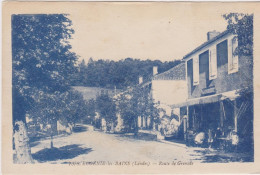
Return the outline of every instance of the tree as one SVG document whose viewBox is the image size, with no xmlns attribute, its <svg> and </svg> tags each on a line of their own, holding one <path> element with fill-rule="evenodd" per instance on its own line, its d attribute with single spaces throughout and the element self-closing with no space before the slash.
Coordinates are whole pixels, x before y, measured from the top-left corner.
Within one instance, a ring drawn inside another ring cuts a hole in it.
<svg viewBox="0 0 260 175">
<path fill-rule="evenodd" d="M 94 118 L 96 115 L 96 103 L 94 99 L 91 99 L 86 102 L 87 103 L 86 106 L 87 116 L 87 120 L 85 122 L 92 125 L 94 124 Z"/>
<path fill-rule="evenodd" d="M 241 144 L 243 151 L 248 150 L 252 151 L 254 149 L 253 142 L 253 123 L 254 103 L 253 74 L 253 14 L 231 13 L 223 15 L 223 16 L 228 22 L 227 30 L 231 31 L 233 34 L 237 35 L 238 41 L 238 46 L 235 51 L 235 55 L 246 56 L 246 61 L 249 66 L 250 72 L 247 76 L 249 80 L 247 84 L 242 88 L 238 92 L 240 96 L 237 101 L 237 105 L 239 111 L 238 116 L 238 123 L 243 123 L 242 125 L 238 125 L 240 131 L 239 135 L 243 144 Z"/>
<path fill-rule="evenodd" d="M 71 47 L 68 40 L 70 39 L 74 31 L 71 27 L 72 23 L 64 14 L 46 15 L 12 15 L 12 87 L 13 97 L 12 95 L 13 103 L 13 124 L 14 126 L 16 121 L 21 121 L 25 123 L 25 113 L 30 110 L 37 100 L 36 96 L 40 93 L 48 93 L 53 94 L 56 92 L 64 92 L 69 89 L 70 81 L 68 80 L 71 74 L 75 73 L 75 64 L 77 60 L 76 54 L 70 51 Z"/>
<path fill-rule="evenodd" d="M 135 120 L 137 120 L 137 118 L 135 108 L 133 102 L 134 102 L 132 98 L 132 92 L 131 90 L 127 90 L 129 91 L 122 93 L 124 94 L 120 94 L 116 99 L 117 102 L 116 103 L 118 107 L 117 110 L 118 108 L 117 112 L 120 113 L 121 116 L 123 120 L 124 132 L 131 132 L 135 126 Z"/>
<path fill-rule="evenodd" d="M 102 118 L 104 118 L 106 122 L 108 129 L 109 130 L 113 130 L 115 125 L 116 125 L 116 119 L 117 121 L 116 113 L 116 109 L 115 102 L 114 104 L 112 97 L 111 99 L 107 93 L 101 93 L 97 98 L 96 100 L 97 110 Z"/>
<path fill-rule="evenodd" d="M 87 68 L 84 58 L 79 65 L 79 69 L 78 72 L 73 76 L 77 76 L 78 79 L 76 83 L 79 85 L 82 85 L 87 84 L 87 75 L 86 70 L 87 72 Z"/>
<path fill-rule="evenodd" d="M 70 90 L 62 93 L 60 92 L 56 92 L 52 94 L 48 93 L 42 93 L 38 94 L 38 99 L 36 103 L 35 101 L 35 104 L 27 114 L 31 115 L 34 120 L 38 121 L 42 124 L 46 125 L 50 124 L 54 126 L 55 129 L 56 125 L 57 120 L 66 120 L 67 125 L 68 124 L 75 125 L 76 122 L 78 122 L 86 116 L 88 112 L 87 103 L 83 98 L 82 94 L 78 93 L 80 92 Z M 54 132 L 56 131 L 58 130 L 54 130 Z"/>
<path fill-rule="evenodd" d="M 62 93 L 57 91 L 54 93 L 43 93 L 35 94 L 35 98 L 37 99 L 34 104 L 31 108 L 27 113 L 34 122 L 34 126 L 38 127 L 41 126 L 37 131 L 38 133 L 45 134 L 45 136 L 51 136 L 51 148 L 53 148 L 53 136 L 59 133 L 57 126 L 57 121 L 69 130 L 66 131 L 72 133 L 72 128 L 75 124 L 83 119 L 87 116 L 87 102 L 83 98 L 83 96 L 79 92 L 70 90 Z"/>
<path fill-rule="evenodd" d="M 83 98 L 82 94 L 76 91 L 68 91 L 66 92 L 61 94 L 61 97 L 58 97 L 59 103 L 61 103 L 61 105 L 60 109 L 55 109 L 62 112 L 60 114 L 60 118 L 64 118 L 66 119 L 68 123 L 72 124 L 74 126 L 76 123 L 82 121 L 80 120 L 87 116 L 88 112 L 87 103 Z"/>
<path fill-rule="evenodd" d="M 75 53 L 70 52 L 71 47 L 67 40 L 70 39 L 74 31 L 68 27 L 72 25 L 70 20 L 65 15 L 61 14 L 62 15 L 12 15 L 12 45 L 13 67 L 13 81 L 14 101 L 24 101 L 23 105 L 26 110 L 32 101 L 34 103 L 33 94 L 40 90 L 50 93 L 57 91 L 63 92 L 69 89 L 69 81 L 67 78 L 75 69 L 74 65 L 75 65 L 77 58 Z M 21 116 L 14 115 L 14 120 L 19 119 Z M 16 100 L 19 95 L 22 99 Z"/>
<path fill-rule="evenodd" d="M 154 112 L 152 99 L 149 97 L 150 91 L 150 86 L 146 86 L 144 87 L 140 86 L 136 86 L 134 87 L 129 89 L 119 96 L 117 100 L 118 110 L 122 117 L 125 129 L 125 132 L 134 132 L 136 135 L 138 132 L 138 118 L 139 116 L 143 117 L 147 120 L 149 115 L 151 118 L 151 122 L 153 122 Z"/>
<path fill-rule="evenodd" d="M 237 54 L 249 56 L 252 56 L 253 54 L 253 14 L 232 13 L 231 13 L 223 15 L 224 19 L 227 20 L 228 24 L 227 26 L 227 30 L 231 31 L 234 34 L 238 36 L 238 41 L 239 45 L 235 52 Z"/>
<path fill-rule="evenodd" d="M 237 35 L 238 41 L 238 46 L 235 51 L 235 55 L 246 56 L 251 59 L 247 59 L 248 63 L 246 64 L 250 65 L 250 69 L 252 70 L 250 75 L 247 76 L 252 79 L 252 84 L 251 84 L 247 87 L 245 87 L 246 91 L 251 91 L 253 92 L 252 86 L 253 86 L 253 40 L 253 14 L 233 13 L 229 13 L 222 16 L 228 21 L 227 30 L 228 30 L 234 34 Z"/>
<path fill-rule="evenodd" d="M 79 67 L 79 71 L 75 74 L 80 74 L 73 76 L 78 78 L 76 86 L 77 85 L 90 86 L 94 87 L 96 86 L 108 88 L 114 88 L 115 86 L 119 89 L 125 89 L 129 86 L 133 86 L 137 84 L 139 76 L 143 76 L 145 81 L 149 80 L 152 76 L 152 72 L 153 66 L 158 66 L 158 73 L 163 72 L 175 66 L 181 62 L 178 60 L 167 62 L 162 62 L 158 60 L 153 61 L 149 60 L 142 60 L 130 58 L 127 58 L 123 60 L 118 61 L 100 60 L 94 61 L 91 57 L 86 65 L 82 61 Z"/>
<path fill-rule="evenodd" d="M 248 66 L 249 64 L 249 69 L 251 70 L 250 75 L 247 75 L 248 78 L 251 78 L 252 82 L 245 87 L 241 89 L 240 94 L 243 95 L 248 96 L 248 93 L 253 93 L 253 14 L 234 13 L 230 13 L 228 14 L 223 15 L 224 19 L 228 21 L 227 30 L 228 30 L 237 36 L 238 40 L 238 46 L 235 51 L 235 55 L 246 56 L 250 59 L 246 59 Z"/>
</svg>

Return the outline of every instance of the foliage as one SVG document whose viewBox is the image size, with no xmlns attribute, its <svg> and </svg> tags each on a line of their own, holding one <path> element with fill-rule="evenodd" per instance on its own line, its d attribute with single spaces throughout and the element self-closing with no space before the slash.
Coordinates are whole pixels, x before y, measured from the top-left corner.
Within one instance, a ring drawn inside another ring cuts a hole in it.
<svg viewBox="0 0 260 175">
<path fill-rule="evenodd" d="M 131 132 L 135 129 L 137 128 L 137 123 L 136 125 L 138 115 L 138 111 L 136 110 L 137 104 L 136 98 L 133 98 L 133 94 L 132 89 L 128 89 L 128 90 L 119 96 L 117 97 L 116 102 L 118 106 L 118 108 L 117 112 L 119 112 L 123 120 L 123 124 L 124 126 L 125 132 Z"/>
<path fill-rule="evenodd" d="M 12 15 L 12 68 L 13 100 L 13 121 L 18 120 L 24 120 L 26 112 L 30 110 L 35 103 L 35 97 L 43 93 L 46 97 L 50 97 L 54 96 L 58 93 L 67 91 L 69 88 L 69 79 L 70 75 L 75 73 L 76 70 L 74 66 L 77 60 L 77 56 L 72 52 L 70 51 L 71 47 L 68 41 L 74 32 L 71 28 L 72 22 L 63 14 L 55 14 L 53 15 Z"/>
<path fill-rule="evenodd" d="M 74 125 L 75 123 L 86 116 L 88 111 L 87 112 L 88 106 L 86 101 L 85 101 L 80 93 L 75 91 L 65 91 L 67 92 L 44 93 L 42 92 L 37 94 L 34 98 L 35 98 L 35 102 L 31 109 L 28 112 L 29 115 L 33 120 L 36 125 L 40 125 L 41 123 L 45 128 L 47 125 L 51 125 L 52 132 L 55 131 L 56 127 L 56 123 L 59 119 L 63 124 L 63 125 L 68 126 L 68 124 Z"/>
<path fill-rule="evenodd" d="M 111 99 L 107 93 L 101 93 L 96 99 L 96 109 L 99 113 L 101 117 L 105 119 L 108 127 L 110 127 L 112 125 L 116 126 L 116 123 L 115 123 L 117 119 L 116 114 L 116 109 L 115 102 L 114 104 L 112 97 Z"/>
<path fill-rule="evenodd" d="M 252 59 L 247 59 L 247 64 L 251 66 L 248 68 L 252 71 L 247 75 L 249 79 L 248 83 L 242 88 L 238 91 L 240 96 L 237 101 L 238 105 L 236 106 L 242 106 L 239 108 L 238 119 L 238 123 L 247 123 L 242 125 L 238 125 L 239 129 L 239 136 L 241 139 L 240 149 L 243 149 L 243 151 L 252 151 L 254 146 L 253 145 L 253 127 L 254 105 L 254 100 L 253 77 L 253 23 L 253 14 L 230 13 L 223 16 L 228 22 L 227 29 L 231 31 L 238 36 L 238 47 L 234 53 L 243 56 L 247 56 Z"/>
<path fill-rule="evenodd" d="M 100 60 L 94 61 L 90 58 L 87 65 L 84 60 L 79 64 L 78 68 L 78 72 L 74 74 L 74 79 L 71 83 L 75 85 L 98 87 L 112 88 L 116 87 L 119 89 L 125 89 L 129 86 L 133 86 L 138 84 L 138 77 L 143 76 L 145 81 L 151 78 L 153 70 L 153 66 L 158 66 L 158 73 L 163 72 L 173 67 L 181 61 L 179 60 L 167 62 L 162 62 L 158 60 L 154 61 L 148 60 L 143 60 L 128 58 L 118 61 Z"/>
<path fill-rule="evenodd" d="M 151 123 L 153 123 L 157 116 L 157 111 L 155 107 L 150 93 L 151 91 L 151 86 L 149 85 L 145 86 L 139 85 L 132 88 L 130 88 L 117 97 L 118 111 L 121 115 L 124 123 L 125 131 L 128 132 L 133 132 L 131 131 L 137 132 L 138 130 L 138 116 L 146 117 L 150 116 L 151 118 Z M 151 128 L 153 126 L 147 126 Z"/>
<path fill-rule="evenodd" d="M 90 100 L 85 103 L 87 103 L 87 107 L 86 112 L 87 110 L 87 115 L 93 118 L 95 115 L 95 100 L 94 99 L 90 99 Z"/>
<path fill-rule="evenodd" d="M 252 80 L 248 85 L 247 85 L 239 91 L 239 94 L 243 96 L 247 96 L 249 94 L 253 93 L 253 18 L 253 14 L 232 13 L 228 14 L 223 15 L 223 17 L 227 20 L 228 24 L 227 29 L 231 31 L 234 34 L 238 36 L 238 43 L 239 43 L 238 47 L 235 51 L 235 54 L 237 54 L 245 56 L 250 56 L 251 59 L 247 59 L 248 63 L 246 64 L 250 65 L 251 74 L 247 76 Z"/>
<path fill-rule="evenodd" d="M 227 21 L 228 22 L 227 29 L 229 30 L 238 36 L 238 39 L 239 45 L 236 51 L 235 50 L 236 54 L 245 55 L 249 56 L 253 55 L 253 14 L 232 13 L 231 13 L 223 15 L 223 16 Z"/>
</svg>

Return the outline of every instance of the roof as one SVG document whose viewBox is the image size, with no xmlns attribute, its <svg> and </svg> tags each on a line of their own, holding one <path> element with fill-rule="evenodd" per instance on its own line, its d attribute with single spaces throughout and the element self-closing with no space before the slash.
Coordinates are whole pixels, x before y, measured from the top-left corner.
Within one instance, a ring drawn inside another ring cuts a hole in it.
<svg viewBox="0 0 260 175">
<path fill-rule="evenodd" d="M 203 44 L 196 48 L 192 51 L 184 56 L 183 59 L 184 60 L 193 54 L 202 49 L 208 45 L 221 38 L 227 35 L 227 34 L 231 34 L 232 33 L 228 30 L 227 30 L 223 32 L 218 35 L 210 40 L 207 41 L 203 43 Z"/>
<path fill-rule="evenodd" d="M 185 80 L 186 78 L 186 66 L 184 62 L 181 63 L 174 67 L 170 69 L 169 70 L 154 76 L 153 79 L 154 80 Z"/>
</svg>

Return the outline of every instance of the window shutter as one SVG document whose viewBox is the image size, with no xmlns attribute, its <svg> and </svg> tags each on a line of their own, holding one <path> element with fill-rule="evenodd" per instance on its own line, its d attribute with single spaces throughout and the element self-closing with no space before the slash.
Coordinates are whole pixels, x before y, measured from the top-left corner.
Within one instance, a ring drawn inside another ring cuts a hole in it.
<svg viewBox="0 0 260 175">
<path fill-rule="evenodd" d="M 234 37 L 232 40 L 232 56 L 233 68 L 233 72 L 237 72 L 238 70 L 238 56 L 239 55 L 235 54 L 235 51 L 238 46 L 238 41 L 237 37 Z"/>
<path fill-rule="evenodd" d="M 232 52 L 232 40 L 230 39 L 228 39 L 228 73 L 231 73 L 233 69 L 233 65 Z"/>
<path fill-rule="evenodd" d="M 209 51 L 209 80 L 211 80 L 217 78 L 217 61 L 216 50 L 216 46 L 213 46 Z"/>
<path fill-rule="evenodd" d="M 210 62 L 212 62 L 211 58 L 212 60 L 211 56 L 212 52 L 213 51 L 209 50 L 209 80 L 212 74 L 212 63 Z"/>
<path fill-rule="evenodd" d="M 229 74 L 234 73 L 238 71 L 238 55 L 235 55 L 235 51 L 238 46 L 238 41 L 236 36 L 234 37 L 233 38 L 228 40 L 228 72 Z"/>
<path fill-rule="evenodd" d="M 193 58 L 193 84 L 194 86 L 199 84 L 199 60 L 198 56 L 197 56 Z"/>
</svg>

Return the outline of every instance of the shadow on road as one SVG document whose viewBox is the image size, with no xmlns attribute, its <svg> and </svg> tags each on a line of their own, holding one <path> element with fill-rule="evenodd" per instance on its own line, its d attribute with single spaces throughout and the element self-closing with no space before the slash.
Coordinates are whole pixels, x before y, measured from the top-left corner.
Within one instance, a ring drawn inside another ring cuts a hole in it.
<svg viewBox="0 0 260 175">
<path fill-rule="evenodd" d="M 216 162 L 219 163 L 236 162 L 253 162 L 254 160 L 253 156 L 249 154 L 236 153 L 232 153 L 218 152 L 210 153 L 209 151 L 205 150 L 196 150 L 196 152 L 201 153 L 203 156 L 203 162 L 201 163 L 212 163 Z"/>
<path fill-rule="evenodd" d="M 72 144 L 74 145 L 69 145 L 58 148 L 46 148 L 37 152 L 36 153 L 32 155 L 33 159 L 34 159 L 40 162 L 53 161 L 57 160 L 70 159 L 78 156 L 82 154 L 86 154 L 92 151 L 92 149 L 90 148 L 81 148 L 80 145 L 76 144 Z"/>
</svg>

